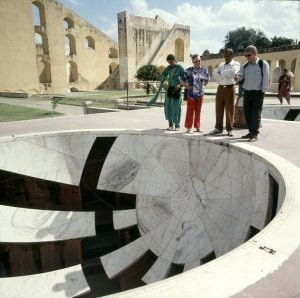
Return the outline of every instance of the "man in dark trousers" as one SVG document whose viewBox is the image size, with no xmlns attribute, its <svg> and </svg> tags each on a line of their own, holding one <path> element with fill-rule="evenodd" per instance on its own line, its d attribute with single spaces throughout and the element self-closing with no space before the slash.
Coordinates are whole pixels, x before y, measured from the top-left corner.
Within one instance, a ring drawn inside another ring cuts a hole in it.
<svg viewBox="0 0 300 298">
<path fill-rule="evenodd" d="M 244 109 L 245 117 L 249 133 L 241 137 L 244 139 L 248 139 L 249 142 L 257 141 L 260 127 L 262 107 L 263 107 L 264 95 L 267 90 L 269 86 L 269 66 L 267 62 L 257 57 L 257 50 L 255 46 L 251 45 L 245 49 L 245 56 L 248 61 L 241 68 L 239 72 L 236 77 L 237 80 L 243 80 L 244 98 Z"/>
</svg>

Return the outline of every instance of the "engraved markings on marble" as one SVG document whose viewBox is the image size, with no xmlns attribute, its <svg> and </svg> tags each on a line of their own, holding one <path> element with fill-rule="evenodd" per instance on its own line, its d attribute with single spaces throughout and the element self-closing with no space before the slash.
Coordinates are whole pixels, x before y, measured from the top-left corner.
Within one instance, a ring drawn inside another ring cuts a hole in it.
<svg viewBox="0 0 300 298">
<path fill-rule="evenodd" d="M 128 133 L 120 136 L 114 144 L 106 160 L 98 182 L 98 189 L 131 193 L 136 194 L 136 210 L 114 212 L 115 229 L 121 229 L 137 223 L 141 235 L 139 239 L 101 258 L 102 263 L 107 275 L 111 278 L 117 275 L 134 263 L 149 249 L 159 257 L 142 279 L 147 284 L 167 277 L 172 263 L 185 265 L 184 270 L 188 270 L 201 264 L 201 259 L 214 252 L 217 257 L 222 255 L 236 247 L 245 241 L 250 225 L 262 230 L 266 217 L 268 200 L 268 174 L 265 166 L 260 161 L 245 153 L 223 146 L 198 140 L 189 139 L 182 137 L 151 136 L 141 133 Z M 123 218 L 127 212 L 128 219 Z"/>
</svg>

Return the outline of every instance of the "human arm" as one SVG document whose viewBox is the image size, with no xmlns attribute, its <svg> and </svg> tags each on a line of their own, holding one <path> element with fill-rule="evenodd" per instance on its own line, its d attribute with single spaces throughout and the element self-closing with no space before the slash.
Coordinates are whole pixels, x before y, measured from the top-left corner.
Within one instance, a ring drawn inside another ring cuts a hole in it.
<svg viewBox="0 0 300 298">
<path fill-rule="evenodd" d="M 189 90 L 193 89 L 192 88 L 192 82 L 189 81 L 191 81 L 191 77 L 190 72 L 191 68 L 188 68 L 182 72 L 182 76 L 180 78 L 180 84 L 185 88 Z"/>
<path fill-rule="evenodd" d="M 205 67 L 204 77 L 203 81 L 203 85 L 206 86 L 208 83 L 210 79 L 210 77 L 207 69 Z"/>
</svg>

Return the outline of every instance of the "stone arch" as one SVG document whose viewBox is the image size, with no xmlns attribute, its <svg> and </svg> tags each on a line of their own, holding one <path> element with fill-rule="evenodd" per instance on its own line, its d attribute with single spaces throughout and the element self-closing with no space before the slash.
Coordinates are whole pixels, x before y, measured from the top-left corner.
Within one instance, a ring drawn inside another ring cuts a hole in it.
<svg viewBox="0 0 300 298">
<path fill-rule="evenodd" d="M 46 34 L 42 33 L 35 33 L 35 40 L 36 50 L 37 54 L 49 54 L 49 50 L 48 41 Z"/>
<path fill-rule="evenodd" d="M 286 61 L 283 59 L 281 59 L 278 61 L 279 65 L 278 65 L 281 70 L 282 71 L 285 67 L 286 69 Z"/>
<path fill-rule="evenodd" d="M 162 73 L 164 71 L 165 67 L 165 66 L 162 65 L 158 67 L 159 72 Z"/>
<path fill-rule="evenodd" d="M 296 59 L 297 58 L 293 59 L 291 63 L 290 70 L 293 74 L 295 74 L 296 66 Z"/>
<path fill-rule="evenodd" d="M 76 44 L 75 37 L 71 34 L 66 34 L 65 37 L 65 43 L 64 41 L 65 47 L 65 55 L 67 56 L 76 55 Z"/>
<path fill-rule="evenodd" d="M 29 92 L 31 94 L 39 94 L 40 93 L 39 90 L 32 88 L 34 89 L 30 89 Z"/>
<path fill-rule="evenodd" d="M 177 38 L 175 41 L 175 54 L 177 61 L 179 61 L 183 62 L 184 60 L 184 42 L 181 38 Z"/>
<path fill-rule="evenodd" d="M 110 49 L 109 47 L 108 56 L 110 58 L 118 58 L 118 51 L 115 47 L 111 47 Z"/>
<path fill-rule="evenodd" d="M 85 46 L 86 48 L 95 49 L 95 41 L 93 37 L 89 36 L 88 35 L 85 39 Z"/>
<path fill-rule="evenodd" d="M 67 64 L 67 79 L 69 83 L 74 82 L 78 80 L 78 68 L 76 63 L 72 61 L 69 61 Z"/>
<path fill-rule="evenodd" d="M 279 78 L 282 73 L 282 71 L 280 67 L 279 66 L 277 67 L 273 70 L 272 77 L 272 83 L 278 83 Z"/>
<path fill-rule="evenodd" d="M 50 64 L 49 62 L 45 60 L 41 60 L 38 64 L 39 80 L 40 83 L 51 83 L 51 75 Z"/>
<path fill-rule="evenodd" d="M 33 0 L 32 5 L 33 21 L 34 25 L 42 26 L 46 26 L 46 19 L 45 8 L 43 4 L 39 1 L 34 1 Z"/>
<path fill-rule="evenodd" d="M 63 20 L 64 22 L 64 27 L 65 29 L 69 29 L 74 28 L 74 21 L 73 19 L 69 17 L 65 17 Z"/>
<path fill-rule="evenodd" d="M 118 64 L 114 62 L 112 62 L 109 66 L 109 74 L 110 74 L 117 68 Z"/>
</svg>

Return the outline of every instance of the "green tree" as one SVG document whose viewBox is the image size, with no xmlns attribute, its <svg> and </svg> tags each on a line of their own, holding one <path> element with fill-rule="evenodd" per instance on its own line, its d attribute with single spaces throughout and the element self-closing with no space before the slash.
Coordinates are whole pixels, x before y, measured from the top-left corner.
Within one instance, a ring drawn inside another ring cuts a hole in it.
<svg viewBox="0 0 300 298">
<path fill-rule="evenodd" d="M 207 48 L 202 54 L 202 56 L 209 56 L 211 54 L 209 50 Z"/>
<path fill-rule="evenodd" d="M 269 46 L 274 47 L 279 47 L 283 46 L 294 45 L 295 43 L 296 42 L 292 39 L 286 38 L 287 37 L 282 37 L 278 36 L 277 38 L 276 34 L 272 39 L 271 37 L 271 45 Z"/>
<path fill-rule="evenodd" d="M 265 36 L 264 32 L 250 28 L 248 29 L 244 28 L 246 27 L 242 27 L 232 31 L 229 31 L 225 37 L 225 48 L 232 48 L 234 52 L 241 52 L 249 45 L 254 45 L 259 49 L 266 48 L 270 47 L 271 43 L 271 41 Z"/>
<path fill-rule="evenodd" d="M 139 68 L 135 76 L 136 78 L 142 81 L 157 81 L 161 80 L 161 74 L 158 68 L 154 65 L 148 64 L 149 65 L 144 65 Z"/>
</svg>

